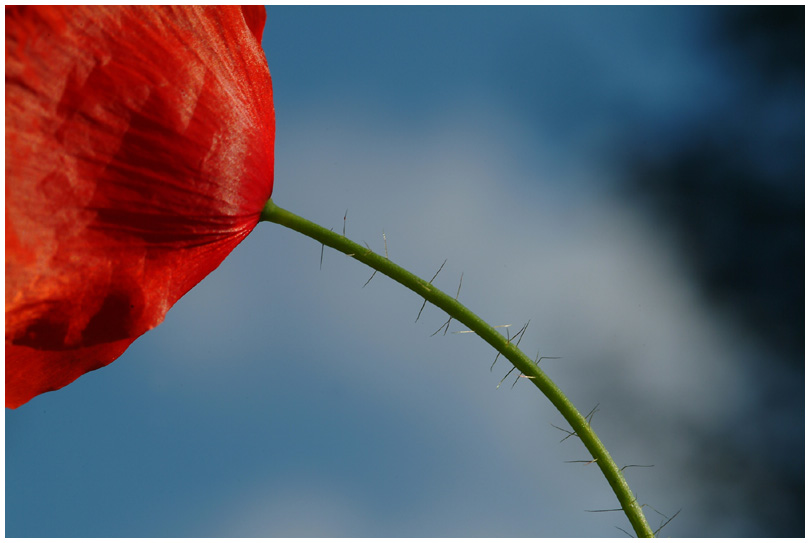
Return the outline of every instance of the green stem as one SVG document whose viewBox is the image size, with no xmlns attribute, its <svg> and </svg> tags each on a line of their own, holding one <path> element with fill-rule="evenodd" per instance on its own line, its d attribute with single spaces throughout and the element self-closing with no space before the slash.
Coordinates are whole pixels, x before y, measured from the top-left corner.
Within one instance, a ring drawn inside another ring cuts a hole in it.
<svg viewBox="0 0 810 543">
<path fill-rule="evenodd" d="M 638 537 L 655 537 L 638 502 L 632 493 L 621 471 L 591 427 L 588 421 L 542 370 L 514 344 L 454 298 L 441 291 L 434 286 L 366 247 L 360 245 L 339 234 L 318 225 L 277 206 L 272 200 L 268 200 L 260 219 L 287 227 L 350 256 L 396 281 L 446 312 L 449 316 L 465 325 L 504 356 L 544 394 L 563 416 L 583 443 L 609 483 Z"/>
</svg>

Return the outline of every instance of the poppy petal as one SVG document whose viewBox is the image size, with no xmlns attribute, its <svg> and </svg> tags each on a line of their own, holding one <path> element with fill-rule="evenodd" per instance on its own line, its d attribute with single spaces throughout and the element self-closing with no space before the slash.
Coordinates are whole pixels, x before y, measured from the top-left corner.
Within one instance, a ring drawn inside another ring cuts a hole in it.
<svg viewBox="0 0 810 543">
<path fill-rule="evenodd" d="M 159 324 L 173 304 L 209 273 L 252 231 L 273 188 L 275 122 L 270 75 L 260 41 L 265 18 L 264 7 L 99 7 L 6 7 L 6 406 L 17 407 L 38 394 L 63 387 L 85 373 L 111 363 L 140 335 Z"/>
</svg>

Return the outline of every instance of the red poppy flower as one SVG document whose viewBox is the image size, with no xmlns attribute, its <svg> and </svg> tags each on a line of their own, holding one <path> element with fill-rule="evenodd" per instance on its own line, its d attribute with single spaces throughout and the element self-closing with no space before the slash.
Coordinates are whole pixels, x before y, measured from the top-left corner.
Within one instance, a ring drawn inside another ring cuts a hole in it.
<svg viewBox="0 0 810 543">
<path fill-rule="evenodd" d="M 159 324 L 174 303 L 215 268 L 255 226 L 273 185 L 275 123 L 269 70 L 260 44 L 265 18 L 264 7 L 6 7 L 6 406 L 15 408 L 40 393 L 60 388 L 87 372 L 111 363 L 140 335 Z"/>
</svg>

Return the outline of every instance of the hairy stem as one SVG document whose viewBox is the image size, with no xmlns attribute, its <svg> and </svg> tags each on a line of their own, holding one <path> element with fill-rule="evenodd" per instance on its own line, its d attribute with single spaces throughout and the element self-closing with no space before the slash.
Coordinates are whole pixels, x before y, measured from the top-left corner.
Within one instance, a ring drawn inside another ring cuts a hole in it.
<svg viewBox="0 0 810 543">
<path fill-rule="evenodd" d="M 318 225 L 277 206 L 273 201 L 269 200 L 262 211 L 261 219 L 287 227 L 356 259 L 401 284 L 444 311 L 451 317 L 463 324 L 489 344 L 507 359 L 545 395 L 563 416 L 588 450 L 608 481 L 637 535 L 641 537 L 655 537 L 640 506 L 632 493 L 621 471 L 591 427 L 588 421 L 542 370 L 513 343 L 454 298 L 436 287 L 366 247 L 360 245 L 339 234 Z"/>
</svg>

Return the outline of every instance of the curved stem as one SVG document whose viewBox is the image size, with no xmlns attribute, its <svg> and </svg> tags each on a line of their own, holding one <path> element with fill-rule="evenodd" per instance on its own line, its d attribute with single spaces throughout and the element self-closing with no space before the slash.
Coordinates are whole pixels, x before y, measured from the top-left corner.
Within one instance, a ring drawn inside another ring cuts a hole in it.
<svg viewBox="0 0 810 543">
<path fill-rule="evenodd" d="M 268 200 L 261 215 L 261 220 L 276 223 L 301 233 L 325 245 L 344 253 L 393 279 L 446 312 L 449 316 L 465 325 L 494 348 L 539 388 L 564 417 L 590 453 L 612 488 L 637 535 L 641 537 L 655 537 L 638 502 L 632 493 L 622 473 L 586 419 L 563 393 L 537 365 L 504 336 L 463 305 L 431 284 L 371 250 L 352 241 L 343 236 L 296 215 L 277 206 L 272 200 Z"/>
</svg>

